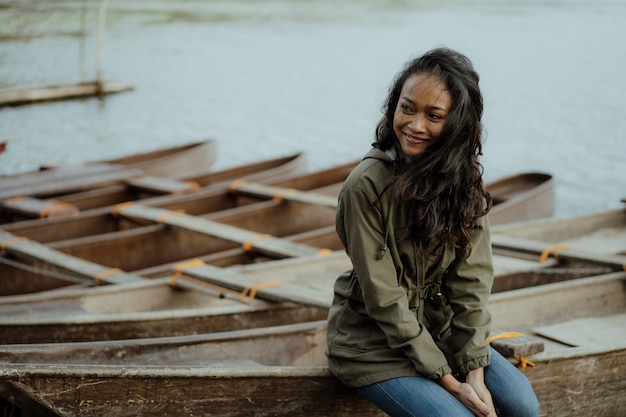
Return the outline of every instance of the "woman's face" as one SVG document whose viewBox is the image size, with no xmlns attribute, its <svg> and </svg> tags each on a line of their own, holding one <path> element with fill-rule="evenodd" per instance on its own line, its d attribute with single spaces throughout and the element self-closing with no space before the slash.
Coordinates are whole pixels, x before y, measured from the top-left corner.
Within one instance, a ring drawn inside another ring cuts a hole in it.
<svg viewBox="0 0 626 417">
<path fill-rule="evenodd" d="M 407 156 L 413 156 L 423 153 L 428 146 L 438 139 L 443 129 L 448 114 L 452 105 L 452 99 L 443 82 L 439 77 L 424 73 L 411 75 L 404 83 L 394 115 L 393 122 L 393 129 L 402 149 Z"/>
</svg>

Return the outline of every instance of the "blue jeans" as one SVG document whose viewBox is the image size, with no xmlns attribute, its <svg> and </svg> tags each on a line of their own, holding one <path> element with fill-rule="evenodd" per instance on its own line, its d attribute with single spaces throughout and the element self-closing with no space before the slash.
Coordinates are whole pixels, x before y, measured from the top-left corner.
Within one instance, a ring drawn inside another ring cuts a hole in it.
<svg viewBox="0 0 626 417">
<path fill-rule="evenodd" d="M 472 412 L 435 381 L 424 377 L 400 377 L 357 389 L 362 395 L 392 417 L 475 417 Z M 485 383 L 491 394 L 498 417 L 537 417 L 539 405 L 534 392 L 526 376 L 505 358 L 491 348 L 491 364 L 485 368 Z"/>
</svg>

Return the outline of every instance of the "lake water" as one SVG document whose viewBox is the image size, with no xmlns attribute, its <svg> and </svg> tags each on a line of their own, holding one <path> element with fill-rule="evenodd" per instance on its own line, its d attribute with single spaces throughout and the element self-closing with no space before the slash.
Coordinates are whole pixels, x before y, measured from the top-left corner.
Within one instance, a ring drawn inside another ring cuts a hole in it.
<svg viewBox="0 0 626 417">
<path fill-rule="evenodd" d="M 619 200 L 626 197 L 626 45 L 626 2 L 605 0 L 507 1 L 377 1 L 339 0 L 261 1 L 136 0 L 132 2 L 109 0 L 102 65 L 103 78 L 132 84 L 136 90 L 98 99 L 77 100 L 0 109 L 0 140 L 9 138 L 8 150 L 0 158 L 0 175 L 31 171 L 48 162 L 74 163 L 115 157 L 213 137 L 219 144 L 215 170 L 301 151 L 308 156 L 310 171 L 357 159 L 369 149 L 381 106 L 393 76 L 408 59 L 436 46 L 452 47 L 470 56 L 480 74 L 485 103 L 485 143 L 483 161 L 486 181 L 525 171 L 544 171 L 556 176 L 558 218 L 624 206 Z M 96 78 L 97 47 L 96 28 L 98 2 L 21 0 L 0 7 L 0 87 L 69 83 Z M 86 4 L 87 36 L 77 36 L 81 29 L 81 5 Z"/>
</svg>

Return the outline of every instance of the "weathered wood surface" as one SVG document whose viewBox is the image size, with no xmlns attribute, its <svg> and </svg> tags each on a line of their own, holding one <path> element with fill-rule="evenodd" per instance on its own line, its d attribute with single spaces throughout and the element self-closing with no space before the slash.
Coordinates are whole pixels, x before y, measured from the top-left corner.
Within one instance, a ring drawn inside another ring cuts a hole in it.
<svg viewBox="0 0 626 417">
<path fill-rule="evenodd" d="M 285 303 L 268 303 L 257 297 L 251 301 L 250 292 L 241 297 L 241 290 L 236 293 L 215 285 L 206 286 L 201 282 L 180 277 L 173 282 L 168 278 L 91 288 L 77 288 L 17 296 L 7 296 L 0 298 L 0 343 L 25 343 L 115 339 L 178 335 L 266 326 L 326 318 L 326 309 L 305 307 L 292 303 L 287 293 Z M 350 262 L 343 253 L 336 252 L 323 257 L 323 261 L 316 257 L 290 259 L 286 261 L 272 262 L 275 266 L 261 264 L 229 268 L 233 286 L 252 277 L 259 282 L 271 282 L 277 280 L 290 285 L 302 285 L 304 293 L 322 294 L 330 300 L 332 283 L 339 274 L 350 267 Z"/>
<path fill-rule="evenodd" d="M 544 219 L 492 226 L 492 234 L 503 235 L 523 239 L 527 239 L 544 242 L 546 248 L 553 245 L 555 249 L 565 249 L 588 252 L 593 252 L 608 255 L 626 255 L 626 209 L 614 209 L 585 215 L 554 219 Z"/>
<path fill-rule="evenodd" d="M 159 224 L 192 232 L 244 246 L 244 249 L 260 253 L 277 258 L 303 256 L 319 253 L 320 249 L 287 241 L 264 233 L 259 233 L 206 219 L 188 215 L 183 212 L 161 209 L 138 204 L 133 204 L 122 208 L 117 211 L 117 215 L 125 217 L 132 220 L 137 219 Z"/>
<path fill-rule="evenodd" d="M 261 172 L 234 175 L 225 175 L 216 180 L 209 178 L 202 179 L 196 178 L 197 182 L 204 184 L 203 191 L 187 195 L 168 195 L 142 199 L 142 204 L 173 210 L 182 210 L 191 215 L 205 215 L 258 202 L 258 200 L 236 195 L 229 188 L 232 183 L 240 180 L 253 181 L 276 186 L 295 188 L 306 191 L 342 182 L 357 163 L 350 163 L 311 173 L 302 173 L 300 167 L 284 172 L 271 170 L 267 175 Z M 109 233 L 138 226 L 121 220 L 111 215 L 113 205 L 85 210 L 77 217 L 61 219 L 33 220 L 4 225 L 5 230 L 20 236 L 31 238 L 44 243 Z M 81 202 L 73 199 L 67 199 L 66 201 L 81 207 Z M 116 199 L 115 203 L 134 200 L 133 198 L 120 200 Z"/>
<path fill-rule="evenodd" d="M 215 161 L 215 141 L 207 140 L 128 156 L 122 158 L 106 160 L 72 166 L 64 166 L 23 174 L 12 175 L 0 178 L 0 200 L 22 196 L 51 197 L 58 197 L 64 194 L 122 183 L 124 180 L 146 174 L 176 177 L 183 177 L 207 171 Z"/>
<path fill-rule="evenodd" d="M 275 187 L 262 184 L 245 182 L 231 186 L 231 191 L 241 195 L 262 199 L 272 199 L 276 201 L 289 201 L 313 204 L 336 208 L 337 204 L 337 199 L 336 197 L 309 192 L 305 192 L 291 188 L 279 187 Z"/>
<path fill-rule="evenodd" d="M 114 415 L 151 415 L 169 408 L 199 414 L 240 415 L 241 410 L 256 416 L 268 412 L 272 415 L 345 415 L 344 411 L 374 416 L 375 409 L 329 375 L 324 362 L 324 321 L 316 323 L 284 327 L 304 330 L 307 336 L 276 334 L 274 342 L 260 343 L 262 333 L 270 337 L 277 328 L 179 338 L 73 344 L 0 346 L 0 358 L 9 364 L 0 370 L 1 384 L 16 384 L 50 406 L 73 415 L 94 415 L 105 408 Z M 592 415 L 601 417 L 618 415 L 626 404 L 624 374 L 626 370 L 626 338 L 618 345 L 569 346 L 546 339 L 546 351 L 528 358 L 537 364 L 524 370 L 539 396 L 541 416 L 567 415 L 576 417 Z M 555 284 L 494 295 L 489 305 L 493 312 L 501 304 L 499 329 L 520 330 L 531 334 L 535 327 L 545 329 L 546 324 L 566 324 L 572 318 L 560 312 L 561 303 L 544 303 L 542 312 L 534 313 L 534 306 L 558 292 L 564 304 L 579 305 L 589 294 L 594 285 L 601 294 L 616 293 L 594 305 L 588 302 L 575 311 L 580 315 L 588 315 L 587 308 L 599 319 L 626 312 L 626 273 L 621 272 L 602 277 Z M 612 331 L 624 332 L 622 325 Z M 254 334 L 257 338 L 253 344 L 249 337 Z M 528 313 L 518 318 L 519 310 Z M 208 364 L 215 358 L 214 367 Z M 221 343 L 229 349 L 219 348 Z"/>
<path fill-rule="evenodd" d="M 105 81 L 100 83 L 96 82 L 83 82 L 74 84 L 26 87 L 20 88 L 8 88 L 0 89 L 0 107 L 9 106 L 15 106 L 50 101 L 73 99 L 83 97 L 91 97 L 100 96 L 128 91 L 132 90 L 134 86 L 114 81 Z"/>
<path fill-rule="evenodd" d="M 247 287 L 251 290 L 255 284 L 279 282 L 304 287 L 304 291 L 297 294 L 305 304 L 330 302 L 332 287 L 337 276 L 352 267 L 344 251 L 336 251 L 327 255 L 302 257 L 245 265 L 233 266 L 224 271 L 212 268 L 207 276 L 220 285 L 207 285 L 184 274 L 190 269 L 180 268 L 181 276 L 174 280 L 169 277 L 109 286 L 48 291 L 25 295 L 0 297 L 0 343 L 31 343 L 134 338 L 138 337 L 180 335 L 223 330 L 228 330 L 230 320 L 233 329 L 283 324 L 293 321 L 314 320 L 325 314 L 326 308 L 311 308 L 294 305 L 288 293 L 283 294 L 288 303 L 277 304 L 260 301 L 258 296 L 249 304 L 250 291 L 242 298 L 240 294 Z M 496 282 L 494 290 L 506 290 L 526 285 L 540 285 L 534 273 L 521 272 L 536 269 L 539 263 L 495 256 Z M 304 294 L 317 295 L 311 299 L 301 298 Z M 277 300 L 276 293 L 267 295 L 268 299 Z M 263 288 L 259 287 L 261 298 L 266 298 Z"/>
<path fill-rule="evenodd" d="M 0 200 L 23 196 L 39 196 L 43 197 L 56 196 L 69 192 L 120 183 L 125 180 L 143 174 L 140 169 L 108 164 L 92 164 L 84 166 L 67 167 L 43 171 L 33 174 L 26 174 L 14 177 L 10 176 L 0 178 Z"/>
<path fill-rule="evenodd" d="M 6 200 L 0 203 L 0 207 L 6 219 L 6 213 L 11 213 L 11 217 L 38 218 L 51 218 L 72 216 L 77 215 L 80 211 L 77 206 L 55 199 L 43 199 L 27 196 L 22 197 L 14 197 Z"/>
<path fill-rule="evenodd" d="M 555 209 L 555 181 L 551 175 L 543 173 L 523 173 L 499 179 L 485 186 L 493 197 L 493 207 L 489 214 L 491 224 L 496 225 L 542 218 L 552 217 Z"/>
<path fill-rule="evenodd" d="M 26 239 L 22 239 L 0 229 L 0 246 L 2 250 L 20 258 L 30 259 L 44 263 L 79 279 L 91 282 L 95 281 L 106 283 L 126 282 L 141 279 L 134 275 L 125 273 L 124 271 L 101 265 L 61 253 L 37 242 Z"/>
</svg>

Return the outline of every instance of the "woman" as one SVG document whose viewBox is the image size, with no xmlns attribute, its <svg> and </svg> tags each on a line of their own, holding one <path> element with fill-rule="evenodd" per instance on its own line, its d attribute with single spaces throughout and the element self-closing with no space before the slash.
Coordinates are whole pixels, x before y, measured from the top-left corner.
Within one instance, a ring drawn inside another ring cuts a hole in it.
<svg viewBox="0 0 626 417">
<path fill-rule="evenodd" d="M 433 50 L 410 62 L 397 77 L 390 91 L 372 148 L 347 179 L 340 194 L 336 222 L 337 232 L 352 262 L 353 269 L 336 279 L 334 302 L 329 312 L 327 354 L 331 372 L 391 416 L 446 416 L 525 417 L 538 415 L 537 399 L 525 376 L 486 344 L 491 320 L 486 306 L 493 279 L 492 255 L 487 215 L 492 201 L 482 182 L 482 167 L 480 163 L 483 101 L 478 84 L 479 77 L 466 57 L 450 49 Z"/>
</svg>

